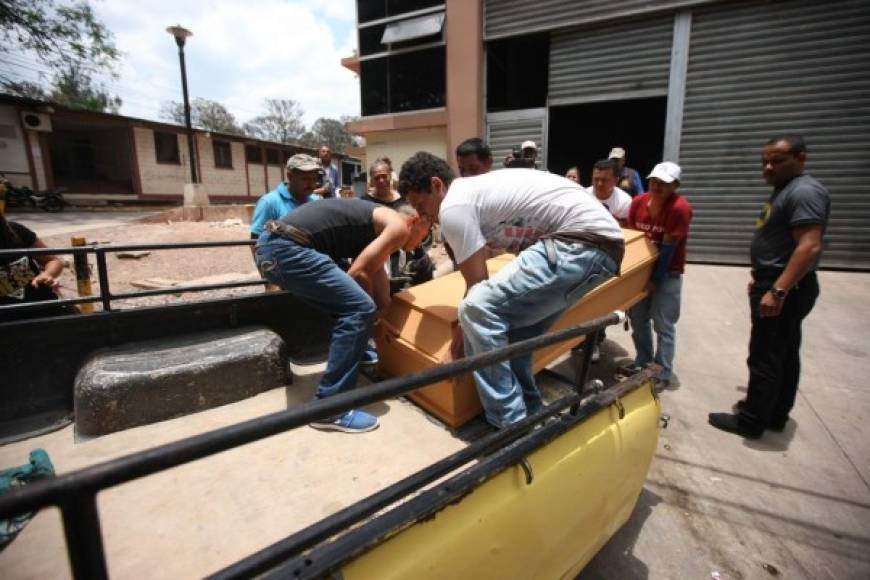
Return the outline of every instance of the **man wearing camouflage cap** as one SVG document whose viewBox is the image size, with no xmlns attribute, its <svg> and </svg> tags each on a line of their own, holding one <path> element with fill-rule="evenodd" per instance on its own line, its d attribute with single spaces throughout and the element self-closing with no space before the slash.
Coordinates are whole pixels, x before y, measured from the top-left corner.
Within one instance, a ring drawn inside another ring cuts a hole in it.
<svg viewBox="0 0 870 580">
<path fill-rule="evenodd" d="M 286 164 L 286 173 L 287 181 L 282 182 L 272 191 L 260 198 L 255 208 L 251 222 L 250 232 L 252 239 L 257 239 L 268 221 L 280 219 L 288 213 L 307 202 L 316 200 L 321 198 L 313 193 L 318 175 L 322 168 L 318 160 L 309 155 L 300 153 L 289 158 Z"/>
</svg>

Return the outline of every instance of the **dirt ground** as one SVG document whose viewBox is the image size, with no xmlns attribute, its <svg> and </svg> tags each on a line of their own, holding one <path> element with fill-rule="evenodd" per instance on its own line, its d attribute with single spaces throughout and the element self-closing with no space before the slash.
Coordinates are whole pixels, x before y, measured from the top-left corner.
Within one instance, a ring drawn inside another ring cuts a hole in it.
<svg viewBox="0 0 870 580">
<path fill-rule="evenodd" d="M 186 285 L 259 278 L 249 247 L 220 247 L 173 250 L 155 250 L 137 259 L 124 259 L 113 253 L 107 256 L 107 266 L 111 291 L 115 294 L 145 289 L 134 286 L 134 282 L 157 278 L 173 280 Z M 162 224 L 132 224 L 88 231 L 82 234 L 88 244 L 115 245 L 244 240 L 249 239 L 248 225 L 229 222 L 170 222 Z M 182 300 L 212 298 L 222 296 L 261 292 L 263 287 L 255 287 L 173 294 L 119 301 L 116 305 L 121 308 L 169 303 Z M 71 255 L 60 257 L 68 263 L 61 277 L 61 292 L 65 298 L 76 297 L 77 287 L 71 264 Z M 42 240 L 50 247 L 69 247 L 72 235 L 65 234 L 47 237 Z M 99 293 L 99 282 L 94 256 L 88 258 L 92 269 L 93 292 Z"/>
<path fill-rule="evenodd" d="M 113 253 L 107 256 L 110 288 L 113 294 L 145 290 L 133 283 L 142 283 L 156 278 L 175 281 L 181 286 L 199 285 L 259 279 L 250 248 L 241 246 L 171 250 L 153 250 L 147 255 L 137 258 L 122 258 Z M 85 237 L 88 244 L 111 245 L 149 244 L 249 240 L 249 226 L 234 220 L 216 222 L 170 222 L 158 224 L 146 224 L 132 223 L 121 226 L 90 230 L 79 235 Z M 263 286 L 249 287 L 199 292 L 185 292 L 141 298 L 113 301 L 113 308 L 126 308 L 157 305 L 189 300 L 197 300 L 263 292 Z M 61 277 L 61 293 L 66 299 L 78 296 L 71 255 L 60 257 L 68 264 Z M 75 234 L 64 234 L 42 238 L 48 247 L 69 247 Z M 441 245 L 430 250 L 430 255 L 438 266 L 439 273 L 449 270 L 449 262 Z M 89 260 L 92 271 L 91 279 L 94 294 L 99 294 L 99 281 L 95 260 L 92 255 Z"/>
</svg>

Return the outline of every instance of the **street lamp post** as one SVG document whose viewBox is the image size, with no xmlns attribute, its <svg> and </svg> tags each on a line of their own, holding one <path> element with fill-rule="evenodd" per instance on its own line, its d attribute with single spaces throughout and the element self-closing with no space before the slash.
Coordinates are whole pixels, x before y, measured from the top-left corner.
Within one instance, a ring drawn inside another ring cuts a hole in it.
<svg viewBox="0 0 870 580">
<path fill-rule="evenodd" d="M 192 32 L 179 25 L 167 27 L 166 31 L 172 35 L 175 39 L 178 49 L 180 64 L 183 93 L 183 102 L 188 144 L 191 180 L 192 185 L 197 183 L 197 176 L 194 155 L 194 144 L 187 84 L 184 51 L 185 42 L 188 37 L 192 36 Z"/>
</svg>

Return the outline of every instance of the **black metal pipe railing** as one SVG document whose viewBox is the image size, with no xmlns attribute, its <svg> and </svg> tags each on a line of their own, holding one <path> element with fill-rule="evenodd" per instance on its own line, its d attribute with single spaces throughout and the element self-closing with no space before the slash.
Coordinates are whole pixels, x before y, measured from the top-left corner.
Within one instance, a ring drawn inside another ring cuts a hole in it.
<svg viewBox="0 0 870 580">
<path fill-rule="evenodd" d="M 7 311 L 19 312 L 52 309 L 61 306 L 100 302 L 104 311 L 112 311 L 112 300 L 122 300 L 163 295 L 255 286 L 269 282 L 262 278 L 255 281 L 230 282 L 217 284 L 182 286 L 168 288 L 111 294 L 106 254 L 112 253 L 136 251 L 172 250 L 241 246 L 254 246 L 256 240 L 233 240 L 229 241 L 149 244 L 47 248 L 0 250 L 0 258 L 6 255 L 24 256 L 55 255 L 72 254 L 76 256 L 95 254 L 99 284 L 99 294 L 95 296 L 7 305 L 0 306 L 0 314 Z"/>
<path fill-rule="evenodd" d="M 99 491 L 321 420 L 337 416 L 355 408 L 408 393 L 419 388 L 528 353 L 540 348 L 583 336 L 589 338 L 606 326 L 619 323 L 625 316 L 620 313 L 612 313 L 604 317 L 570 328 L 525 340 L 494 351 L 483 353 L 407 376 L 386 380 L 370 387 L 349 392 L 205 433 L 99 464 L 52 479 L 40 481 L 23 488 L 14 489 L 0 497 L 0 519 L 56 505 L 61 509 L 72 571 L 76 578 L 107 578 L 107 573 L 96 496 Z M 567 406 L 576 406 L 583 394 L 581 380 L 576 394 L 515 427 L 511 427 L 484 439 L 467 456 L 459 454 L 465 463 L 498 445 L 517 439 L 532 422 L 559 412 Z M 422 485 L 446 469 L 448 464 L 441 462 L 416 478 L 415 483 Z M 333 521 L 321 530 L 302 539 L 306 545 L 338 525 Z M 264 556 L 270 564 L 288 552 L 285 544 Z M 262 570 L 264 559 L 255 559 L 253 565 Z M 398 490 L 393 488 L 380 499 L 385 501 Z"/>
</svg>

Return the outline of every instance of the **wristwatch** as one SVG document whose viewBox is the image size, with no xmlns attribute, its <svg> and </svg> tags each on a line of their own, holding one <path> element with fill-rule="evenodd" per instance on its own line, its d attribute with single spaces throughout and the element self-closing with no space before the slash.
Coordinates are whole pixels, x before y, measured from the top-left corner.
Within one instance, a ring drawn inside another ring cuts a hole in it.
<svg viewBox="0 0 870 580">
<path fill-rule="evenodd" d="M 773 296 L 778 300 L 785 300 L 788 294 L 788 290 L 781 288 L 773 287 L 770 291 Z"/>
</svg>

